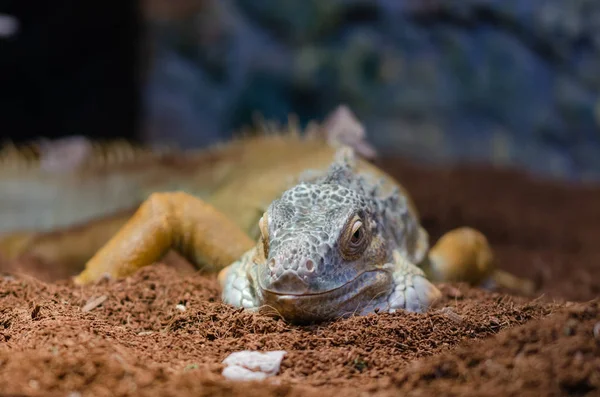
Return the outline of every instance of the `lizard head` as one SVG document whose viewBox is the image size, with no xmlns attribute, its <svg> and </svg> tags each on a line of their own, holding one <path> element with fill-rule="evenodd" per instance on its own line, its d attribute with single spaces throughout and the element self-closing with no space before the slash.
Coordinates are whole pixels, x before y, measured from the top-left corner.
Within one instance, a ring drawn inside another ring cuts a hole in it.
<svg viewBox="0 0 600 397">
<path fill-rule="evenodd" d="M 346 310 L 351 314 L 388 291 L 392 281 L 391 271 L 386 263 L 390 263 L 395 240 L 389 236 L 389 228 L 385 218 L 387 211 L 402 204 L 398 194 L 383 199 L 377 198 L 376 189 L 368 185 L 364 179 L 353 172 L 354 162 L 353 151 L 343 148 L 326 174 L 310 182 L 302 182 L 283 193 L 281 197 L 272 203 L 259 221 L 260 235 L 254 260 L 257 265 L 254 281 L 263 297 L 266 305 L 276 309 L 287 320 L 305 320 L 342 316 Z"/>
</svg>

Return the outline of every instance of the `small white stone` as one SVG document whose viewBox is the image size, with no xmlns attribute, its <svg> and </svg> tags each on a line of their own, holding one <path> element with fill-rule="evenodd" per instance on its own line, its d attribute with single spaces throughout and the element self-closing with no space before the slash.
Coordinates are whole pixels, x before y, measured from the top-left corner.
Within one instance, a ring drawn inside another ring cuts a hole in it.
<svg viewBox="0 0 600 397">
<path fill-rule="evenodd" d="M 177 310 L 181 312 L 185 312 L 187 309 L 185 305 L 181 304 L 177 304 L 176 307 Z"/>
<path fill-rule="evenodd" d="M 229 355 L 223 362 L 227 367 L 223 371 L 222 375 L 229 379 L 236 380 L 250 380 L 263 379 L 267 377 L 276 375 L 279 371 L 282 359 L 288 353 L 285 351 L 278 351 L 262 352 L 245 350 L 245 351 L 236 352 Z"/>
<path fill-rule="evenodd" d="M 252 371 L 243 367 L 236 365 L 232 365 L 225 368 L 222 373 L 223 376 L 228 379 L 238 381 L 243 381 L 262 380 L 268 377 L 266 373 L 258 371 Z"/>
</svg>

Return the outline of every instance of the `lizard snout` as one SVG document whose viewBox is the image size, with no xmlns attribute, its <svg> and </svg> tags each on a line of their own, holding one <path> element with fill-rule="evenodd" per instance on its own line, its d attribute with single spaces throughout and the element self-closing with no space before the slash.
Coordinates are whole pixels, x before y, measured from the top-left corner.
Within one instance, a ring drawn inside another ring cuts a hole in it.
<svg viewBox="0 0 600 397">
<path fill-rule="evenodd" d="M 280 294 L 300 294 L 308 292 L 309 288 L 309 277 L 317 271 L 317 266 L 314 260 L 310 258 L 297 259 L 293 261 L 285 260 L 279 261 L 272 257 L 267 263 L 268 269 L 268 276 L 264 288 L 269 291 Z"/>
</svg>

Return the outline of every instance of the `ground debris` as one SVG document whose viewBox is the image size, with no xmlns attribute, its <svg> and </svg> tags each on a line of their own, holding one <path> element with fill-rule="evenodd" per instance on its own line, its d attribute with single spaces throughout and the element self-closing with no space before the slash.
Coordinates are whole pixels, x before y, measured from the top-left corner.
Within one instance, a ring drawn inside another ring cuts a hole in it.
<svg viewBox="0 0 600 397">
<path fill-rule="evenodd" d="M 226 365 L 222 373 L 225 378 L 233 380 L 262 380 L 275 375 L 279 372 L 282 359 L 288 353 L 285 351 L 274 351 L 262 352 L 246 350 L 232 353 L 222 362 Z"/>
<path fill-rule="evenodd" d="M 338 320 L 318 325 L 294 326 L 273 318 L 241 311 L 221 303 L 217 276 L 178 271 L 177 266 L 151 265 L 128 279 L 103 282 L 83 288 L 64 282 L 42 282 L 16 272 L 0 277 L 0 389 L 4 394 L 66 396 L 72 393 L 103 396 L 268 396 L 379 395 L 593 395 L 600 391 L 600 333 L 598 291 L 600 252 L 596 236 L 600 234 L 600 188 L 578 189 L 534 181 L 514 173 L 471 168 L 429 169 L 382 161 L 411 192 L 433 243 L 445 231 L 462 224 L 476 226 L 488 237 L 496 253 L 499 266 L 518 275 L 532 278 L 544 273 L 543 288 L 533 297 L 511 295 L 508 291 L 492 292 L 459 284 L 440 285 L 444 297 L 430 313 L 424 315 L 400 311 Z M 222 376 L 224 356 L 241 351 L 287 351 L 277 375 L 257 384 L 229 381 Z M 36 268 L 28 274 L 45 274 Z"/>
<path fill-rule="evenodd" d="M 104 303 L 106 301 L 107 297 L 106 295 L 103 295 L 98 297 L 92 298 L 81 308 L 82 312 L 88 312 L 98 307 Z"/>
<path fill-rule="evenodd" d="M 440 312 L 449 318 L 453 321 L 458 324 L 460 324 L 464 321 L 462 317 L 454 312 L 450 307 L 445 307 L 440 310 Z"/>
</svg>

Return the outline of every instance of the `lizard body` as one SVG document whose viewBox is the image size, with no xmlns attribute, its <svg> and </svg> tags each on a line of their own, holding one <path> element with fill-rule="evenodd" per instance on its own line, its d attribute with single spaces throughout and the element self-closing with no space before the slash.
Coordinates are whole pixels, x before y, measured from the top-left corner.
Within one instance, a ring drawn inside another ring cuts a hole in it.
<svg viewBox="0 0 600 397">
<path fill-rule="evenodd" d="M 252 310 L 272 309 L 290 321 L 311 321 L 376 310 L 426 310 L 440 293 L 430 281 L 466 281 L 477 284 L 496 274 L 503 275 L 506 286 L 530 291 L 531 284 L 494 269 L 491 251 L 485 237 L 474 229 L 462 228 L 449 232 L 430 250 L 427 232 L 420 226 L 418 212 L 407 191 L 393 178 L 365 159 L 355 155 L 364 143 L 355 139 L 333 141 L 329 138 L 336 125 L 326 123 L 302 135 L 291 125 L 287 131 L 244 138 L 210 150 L 127 153 L 112 162 L 80 155 L 77 161 L 64 167 L 60 160 L 45 168 L 24 166 L 17 161 L 17 171 L 0 177 L 12 183 L 2 201 L 12 200 L 13 208 L 18 208 L 20 196 L 38 193 L 40 185 L 55 191 L 30 200 L 19 215 L 28 209 L 52 208 L 55 219 L 47 217 L 10 222 L 11 206 L 0 202 L 2 224 L 10 224 L 12 232 L 0 237 L 0 252 L 10 258 L 32 255 L 48 261 L 70 261 L 72 269 L 79 269 L 86 261 L 85 269 L 74 280 L 82 285 L 106 276 L 122 277 L 156 261 L 170 249 L 175 249 L 199 267 L 219 272 L 224 302 Z M 358 253 L 344 254 L 350 230 L 356 227 L 357 221 L 366 238 Z M 332 202 L 332 197 L 341 198 L 342 202 Z M 62 203 L 64 197 L 74 199 Z"/>
<path fill-rule="evenodd" d="M 220 277 L 223 289 L 223 298 L 226 303 L 254 310 L 266 308 L 291 321 L 301 322 L 339 317 L 355 313 L 369 313 L 375 310 L 388 311 L 403 309 L 419 312 L 424 311 L 440 296 L 439 290 L 426 279 L 424 272 L 415 265 L 422 262 L 427 251 L 421 228 L 415 214 L 398 188 L 390 190 L 391 180 L 368 169 L 358 169 L 352 148 L 345 148 L 336 153 L 336 159 L 324 174 L 307 182 L 300 182 L 273 201 L 258 223 L 261 234 L 256 245 L 228 268 L 223 270 Z"/>
<path fill-rule="evenodd" d="M 26 152 L 10 147 L 0 154 L 0 247 L 0 253 L 11 260 L 23 255 L 29 255 L 45 262 L 58 263 L 73 269 L 82 266 L 135 212 L 139 206 L 155 192 L 182 191 L 197 197 L 214 206 L 254 239 L 258 236 L 257 221 L 269 204 L 284 190 L 294 185 L 302 173 L 308 170 L 321 171 L 328 167 L 337 145 L 329 143 L 320 125 L 314 123 L 302 134 L 293 122 L 286 127 L 262 125 L 259 134 L 246 136 L 208 149 L 181 150 L 155 150 L 137 147 L 120 142 L 90 147 L 88 140 L 63 141 L 44 152 L 45 146 L 28 148 Z M 79 163 L 65 167 L 48 167 L 45 158 L 73 155 L 79 158 L 82 147 L 89 152 Z M 375 172 L 382 172 L 362 159 L 358 167 L 369 167 Z M 331 120 L 339 116 L 334 113 L 324 125 L 331 124 Z"/>
</svg>

